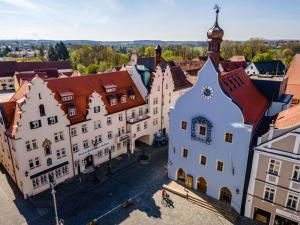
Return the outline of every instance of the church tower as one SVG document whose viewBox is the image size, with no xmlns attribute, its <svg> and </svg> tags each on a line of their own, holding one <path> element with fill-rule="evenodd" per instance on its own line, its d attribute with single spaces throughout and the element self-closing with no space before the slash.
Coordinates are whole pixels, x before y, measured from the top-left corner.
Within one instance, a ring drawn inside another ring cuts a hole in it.
<svg viewBox="0 0 300 225">
<path fill-rule="evenodd" d="M 155 48 L 155 57 L 156 67 L 159 63 L 160 65 L 161 60 L 161 56 L 162 52 L 161 46 L 158 44 Z"/>
<path fill-rule="evenodd" d="M 208 41 L 208 55 L 211 59 L 215 66 L 218 66 L 220 59 L 220 48 L 223 36 L 224 36 L 224 32 L 222 28 L 219 27 L 218 20 L 218 16 L 220 9 L 220 8 L 217 4 L 214 8 L 216 11 L 216 20 L 214 25 L 209 29 L 207 33 Z"/>
</svg>

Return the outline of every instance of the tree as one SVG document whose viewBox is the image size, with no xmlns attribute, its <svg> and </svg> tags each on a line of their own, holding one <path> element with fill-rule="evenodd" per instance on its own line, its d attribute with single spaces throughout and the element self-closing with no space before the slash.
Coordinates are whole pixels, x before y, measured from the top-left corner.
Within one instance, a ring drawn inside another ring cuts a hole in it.
<svg viewBox="0 0 300 225">
<path fill-rule="evenodd" d="M 274 59 L 274 57 L 268 52 L 264 52 L 266 53 L 259 53 L 254 56 L 252 60 L 253 62 L 266 61 L 270 61 Z"/>
<path fill-rule="evenodd" d="M 145 53 L 144 52 L 145 56 L 149 57 L 154 56 L 155 52 L 155 47 L 153 46 L 148 46 L 147 48 L 146 46 Z"/>
<path fill-rule="evenodd" d="M 44 51 L 45 49 L 43 44 L 41 44 L 38 48 L 39 56 L 43 58 L 45 55 Z"/>
<path fill-rule="evenodd" d="M 56 61 L 60 58 L 59 57 L 56 51 L 52 45 L 52 44 L 49 45 L 48 54 L 48 59 L 51 61 Z"/>
<path fill-rule="evenodd" d="M 65 60 L 69 58 L 69 53 L 65 45 L 61 40 L 59 43 L 56 43 L 55 48 L 56 51 L 59 59 L 61 60 Z"/>
</svg>

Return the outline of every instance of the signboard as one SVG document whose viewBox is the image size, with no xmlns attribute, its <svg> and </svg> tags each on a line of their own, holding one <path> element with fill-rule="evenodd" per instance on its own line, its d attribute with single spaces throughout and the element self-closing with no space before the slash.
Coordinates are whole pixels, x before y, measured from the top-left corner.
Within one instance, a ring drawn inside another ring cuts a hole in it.
<svg viewBox="0 0 300 225">
<path fill-rule="evenodd" d="M 111 142 L 110 141 L 106 142 L 97 144 L 96 148 L 92 148 L 82 152 L 79 152 L 78 156 L 80 157 L 81 156 L 85 156 L 89 154 L 91 152 L 95 150 L 99 150 L 105 147 L 107 147 L 111 145 Z"/>
<path fill-rule="evenodd" d="M 281 215 L 287 218 L 295 221 L 300 222 L 300 215 L 298 215 L 286 212 L 286 211 L 278 209 L 276 209 L 276 214 Z"/>
</svg>

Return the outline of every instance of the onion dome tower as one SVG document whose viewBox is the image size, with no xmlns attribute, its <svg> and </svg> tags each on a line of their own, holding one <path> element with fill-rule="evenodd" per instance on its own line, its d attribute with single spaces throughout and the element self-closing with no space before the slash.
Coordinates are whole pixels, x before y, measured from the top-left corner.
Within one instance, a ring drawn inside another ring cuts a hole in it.
<svg viewBox="0 0 300 225">
<path fill-rule="evenodd" d="M 161 56 L 162 52 L 161 46 L 158 44 L 155 48 L 155 59 L 156 65 L 160 64 L 161 60 Z"/>
<path fill-rule="evenodd" d="M 220 48 L 223 36 L 224 36 L 224 32 L 222 28 L 221 29 L 218 23 L 218 16 L 220 9 L 221 8 L 217 5 L 216 4 L 214 8 L 216 11 L 216 20 L 213 26 L 209 29 L 207 33 L 208 41 L 208 55 L 216 67 L 217 66 L 219 65 L 220 57 Z"/>
</svg>

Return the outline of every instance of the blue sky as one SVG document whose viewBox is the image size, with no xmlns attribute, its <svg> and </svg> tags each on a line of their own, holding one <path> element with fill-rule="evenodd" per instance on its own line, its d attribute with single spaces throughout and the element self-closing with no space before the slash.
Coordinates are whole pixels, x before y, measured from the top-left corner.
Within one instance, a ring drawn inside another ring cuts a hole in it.
<svg viewBox="0 0 300 225">
<path fill-rule="evenodd" d="M 219 23 L 225 32 L 224 39 L 235 40 L 245 40 L 251 37 L 261 37 L 269 39 L 300 39 L 300 0 L 294 0 L 179 0 L 0 0 L 0 39 L 54 39 L 58 40 L 69 39 L 83 39 L 111 41 L 122 40 L 139 40 L 143 39 L 160 40 L 206 40 L 206 31 L 214 24 L 215 14 L 212 7 L 217 3 L 221 6 Z"/>
</svg>

